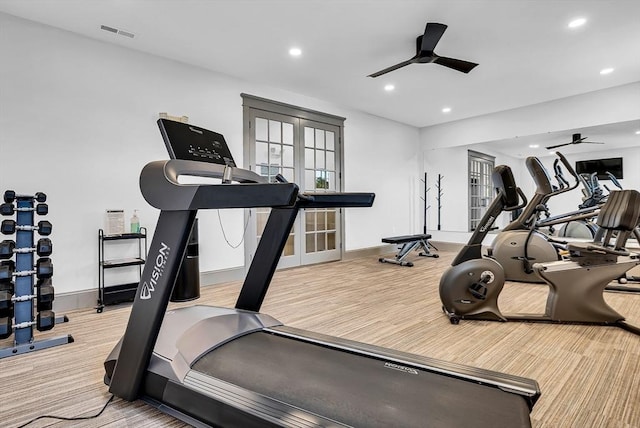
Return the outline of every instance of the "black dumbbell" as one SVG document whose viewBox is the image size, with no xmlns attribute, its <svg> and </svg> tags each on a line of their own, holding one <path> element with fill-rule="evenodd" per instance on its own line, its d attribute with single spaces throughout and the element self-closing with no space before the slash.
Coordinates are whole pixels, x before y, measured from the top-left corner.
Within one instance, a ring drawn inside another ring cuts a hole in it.
<svg viewBox="0 0 640 428">
<path fill-rule="evenodd" d="M 53 264 L 50 258 L 44 257 L 37 260 L 35 270 L 22 271 L 16 272 L 15 269 L 15 263 L 12 261 L 4 261 L 0 262 L 0 283 L 10 282 L 14 276 L 26 276 L 36 274 L 38 279 L 45 279 L 53 277 Z"/>
<path fill-rule="evenodd" d="M 8 259 L 12 257 L 14 253 L 26 253 L 35 252 L 38 256 L 43 257 L 48 256 L 52 254 L 52 241 L 48 238 L 40 238 L 37 242 L 36 247 L 32 248 L 20 248 L 16 249 L 15 246 L 16 246 L 15 241 L 11 240 L 4 240 L 0 242 L 0 259 Z"/>
<path fill-rule="evenodd" d="M 50 258 L 44 257 L 37 260 L 36 264 L 36 268 L 35 272 L 38 279 L 47 279 L 53 277 L 53 264 Z"/>
<path fill-rule="evenodd" d="M 54 297 L 54 288 L 51 279 L 47 278 L 48 279 L 42 279 L 37 281 L 36 285 L 37 291 L 37 312 L 46 311 L 50 311 L 52 308 Z"/>
<path fill-rule="evenodd" d="M 4 260 L 0 262 L 0 284 L 4 283 L 11 282 L 14 270 L 15 270 L 15 263 L 11 260 Z"/>
<path fill-rule="evenodd" d="M 26 197 L 35 199 L 38 202 L 46 202 L 47 197 L 45 193 L 41 192 L 37 192 L 34 196 L 18 195 L 16 195 L 16 192 L 12 190 L 6 190 L 4 193 L 4 200 L 6 203 L 10 203 L 14 201 L 17 197 Z"/>
<path fill-rule="evenodd" d="M 14 206 L 12 203 L 2 203 L 4 204 L 0 204 L 0 215 L 6 216 L 10 216 L 14 214 L 15 211 Z"/>
<path fill-rule="evenodd" d="M 0 205 L 0 215 L 8 216 L 12 215 L 17 211 L 33 211 L 39 215 L 48 215 L 48 205 L 45 203 L 39 203 L 34 207 L 29 208 L 23 207 L 15 208 L 13 203 L 4 203 Z"/>
<path fill-rule="evenodd" d="M 49 310 L 45 310 L 47 311 L 38 312 L 36 322 L 36 327 L 38 331 L 46 331 L 52 329 L 55 325 L 55 312 Z"/>
<path fill-rule="evenodd" d="M 13 332 L 12 319 L 12 317 L 3 317 L 1 318 L 0 319 L 0 339 L 5 339 L 9 337 L 10 337 Z"/>
<path fill-rule="evenodd" d="M 11 281 L 7 283 L 0 283 L 0 318 L 9 317 L 13 317 L 13 304 L 12 297 L 14 293 L 14 285 Z"/>
<path fill-rule="evenodd" d="M 16 222 L 13 220 L 3 220 L 0 226 L 0 231 L 2 234 L 9 235 L 15 233 L 16 230 L 27 230 L 38 231 L 39 235 L 47 236 L 51 234 L 52 230 L 52 224 L 48 221 L 45 220 L 39 221 L 37 226 L 23 225 L 16 225 Z"/>
<path fill-rule="evenodd" d="M 10 203 L 14 201 L 16 196 L 16 195 L 15 191 L 11 190 L 6 190 L 4 193 L 4 200 L 6 203 Z"/>
</svg>

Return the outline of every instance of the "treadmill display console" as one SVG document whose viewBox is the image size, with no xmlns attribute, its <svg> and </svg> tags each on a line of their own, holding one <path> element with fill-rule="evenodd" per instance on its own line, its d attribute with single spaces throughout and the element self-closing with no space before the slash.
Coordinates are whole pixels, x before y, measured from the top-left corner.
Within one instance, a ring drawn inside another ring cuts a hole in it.
<svg viewBox="0 0 640 428">
<path fill-rule="evenodd" d="M 209 130 L 192 125 L 165 119 L 159 119 L 157 122 L 171 159 L 191 160 L 218 164 L 235 167 L 235 163 L 223 135 Z"/>
</svg>

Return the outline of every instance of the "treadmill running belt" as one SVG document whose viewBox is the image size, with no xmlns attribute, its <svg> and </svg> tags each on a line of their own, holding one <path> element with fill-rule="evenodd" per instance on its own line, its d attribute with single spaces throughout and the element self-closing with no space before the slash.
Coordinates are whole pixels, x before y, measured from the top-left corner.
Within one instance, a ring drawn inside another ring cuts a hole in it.
<svg viewBox="0 0 640 428">
<path fill-rule="evenodd" d="M 194 364 L 192 369 L 258 393 L 348 425 L 360 427 L 477 427 L 530 427 L 529 410 L 526 402 L 521 396 L 471 382 L 387 362 L 265 332 L 256 332 L 234 340 L 205 355 Z"/>
</svg>

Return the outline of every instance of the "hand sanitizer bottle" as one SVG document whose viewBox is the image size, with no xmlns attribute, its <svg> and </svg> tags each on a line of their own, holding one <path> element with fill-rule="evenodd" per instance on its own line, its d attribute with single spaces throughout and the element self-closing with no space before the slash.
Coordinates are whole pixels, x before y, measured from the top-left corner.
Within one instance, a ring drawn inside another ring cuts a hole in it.
<svg viewBox="0 0 640 428">
<path fill-rule="evenodd" d="M 131 233 L 139 233 L 140 231 L 140 225 L 139 218 L 137 215 L 137 210 L 134 210 L 134 213 L 131 219 L 130 224 L 130 229 Z"/>
</svg>

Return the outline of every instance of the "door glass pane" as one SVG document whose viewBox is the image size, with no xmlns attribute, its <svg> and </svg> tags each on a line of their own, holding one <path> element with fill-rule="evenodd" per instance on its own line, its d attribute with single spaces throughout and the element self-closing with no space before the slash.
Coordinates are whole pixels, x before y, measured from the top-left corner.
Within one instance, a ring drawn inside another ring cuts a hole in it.
<svg viewBox="0 0 640 428">
<path fill-rule="evenodd" d="M 306 234 L 306 253 L 311 253 L 315 252 L 315 234 L 313 233 L 308 233 L 310 234 Z"/>
<path fill-rule="evenodd" d="M 293 146 L 282 146 L 282 165 L 286 167 L 293 167 L 294 165 L 294 150 Z"/>
<path fill-rule="evenodd" d="M 327 172 L 326 174 L 327 186 L 326 188 L 331 191 L 336 191 L 336 174 L 333 172 Z"/>
<path fill-rule="evenodd" d="M 326 169 L 329 170 L 334 171 L 335 169 L 335 161 L 334 152 L 328 151 L 326 153 Z"/>
<path fill-rule="evenodd" d="M 322 150 L 317 150 L 315 151 L 316 159 L 316 168 L 319 169 L 324 169 L 325 167 L 324 151 Z"/>
<path fill-rule="evenodd" d="M 320 129 L 316 129 L 315 132 L 315 144 L 316 148 L 323 149 L 325 148 L 325 141 L 324 136 L 325 132 L 324 131 Z"/>
<path fill-rule="evenodd" d="M 290 234 L 286 242 L 285 246 L 283 250 L 283 256 L 289 256 L 294 255 L 295 251 L 294 250 L 294 234 Z"/>
<path fill-rule="evenodd" d="M 335 136 L 333 132 L 329 131 L 326 131 L 325 136 L 326 134 L 326 149 L 329 150 L 334 151 L 335 149 L 335 145 L 334 140 Z"/>
<path fill-rule="evenodd" d="M 270 158 L 270 165 L 279 167 L 281 165 L 282 155 L 281 150 L 281 146 L 276 144 L 270 144 L 269 154 Z"/>
<path fill-rule="evenodd" d="M 325 241 L 326 237 L 326 234 L 324 233 L 318 233 L 317 236 L 317 251 L 325 251 L 326 249 Z"/>
<path fill-rule="evenodd" d="M 257 224 L 257 235 L 262 235 L 270 212 L 270 209 L 259 208 L 256 210 Z"/>
<path fill-rule="evenodd" d="M 305 127 L 304 130 L 304 141 L 305 147 L 314 147 L 314 129 L 309 127 Z"/>
<path fill-rule="evenodd" d="M 281 122 L 277 121 L 269 120 L 269 141 L 272 142 L 281 142 Z"/>
<path fill-rule="evenodd" d="M 305 149 L 305 168 L 310 169 L 314 169 L 315 164 L 314 163 L 314 152 L 316 152 L 312 149 Z"/>
<path fill-rule="evenodd" d="M 294 143 L 294 130 L 293 125 L 292 123 L 282 122 L 282 140 L 283 144 L 289 145 L 293 145 Z"/>
<path fill-rule="evenodd" d="M 268 145 L 269 144 L 257 142 L 259 143 L 256 143 L 256 165 L 267 165 L 268 163 L 268 154 L 269 150 Z"/>
<path fill-rule="evenodd" d="M 311 232 L 315 231 L 315 214 L 317 214 L 313 211 L 305 211 L 305 218 L 306 230 L 307 232 Z"/>
<path fill-rule="evenodd" d="M 316 177 L 316 184 L 315 188 L 323 190 L 327 189 L 326 175 L 326 171 L 316 171 L 315 175 Z"/>
<path fill-rule="evenodd" d="M 287 181 L 290 182 L 295 182 L 294 169 L 292 168 L 282 168 L 282 174 Z"/>
<path fill-rule="evenodd" d="M 256 118 L 255 123 L 255 136 L 256 140 L 267 141 L 267 120 L 262 118 Z"/>
<path fill-rule="evenodd" d="M 336 228 L 336 210 L 328 210 L 327 213 L 327 229 L 331 230 L 335 230 Z"/>
<path fill-rule="evenodd" d="M 304 189 L 308 191 L 314 191 L 316 183 L 315 182 L 315 174 L 313 170 L 305 170 L 305 182 Z"/>
<path fill-rule="evenodd" d="M 335 250 L 336 248 L 336 242 L 335 238 L 336 236 L 335 232 L 330 232 L 328 233 L 327 234 L 327 250 Z"/>
<path fill-rule="evenodd" d="M 326 212 L 324 211 L 320 211 L 316 213 L 316 216 L 317 230 L 326 230 Z"/>
</svg>

